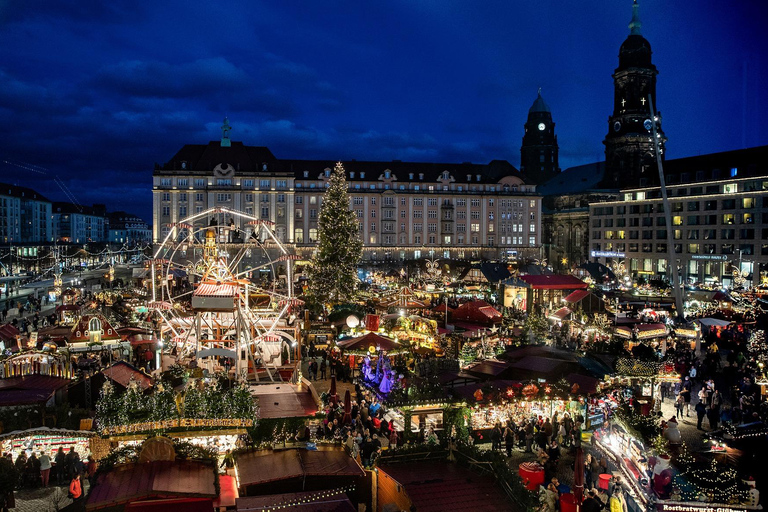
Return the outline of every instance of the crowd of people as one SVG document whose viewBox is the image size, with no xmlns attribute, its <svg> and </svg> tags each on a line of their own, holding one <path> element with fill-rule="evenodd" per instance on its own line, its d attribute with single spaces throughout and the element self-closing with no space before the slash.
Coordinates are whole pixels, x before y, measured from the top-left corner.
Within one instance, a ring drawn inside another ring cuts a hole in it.
<svg viewBox="0 0 768 512">
<path fill-rule="evenodd" d="M 19 476 L 16 489 L 34 489 L 51 485 L 68 485 L 69 497 L 78 501 L 83 495 L 81 477 L 86 476 L 91 484 L 97 468 L 97 462 L 92 455 L 86 461 L 82 461 L 79 455 L 72 446 L 66 453 L 63 447 L 59 448 L 53 459 L 44 451 L 36 452 L 31 450 L 28 456 L 26 450 L 21 452 L 13 462 Z M 5 453 L 5 457 L 12 461 L 12 453 Z"/>
</svg>

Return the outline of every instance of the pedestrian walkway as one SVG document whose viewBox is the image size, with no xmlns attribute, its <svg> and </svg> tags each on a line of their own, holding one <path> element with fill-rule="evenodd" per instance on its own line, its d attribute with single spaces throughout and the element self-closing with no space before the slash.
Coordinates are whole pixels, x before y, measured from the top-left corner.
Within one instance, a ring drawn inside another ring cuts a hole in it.
<svg viewBox="0 0 768 512">
<path fill-rule="evenodd" d="M 50 486 L 46 488 L 28 489 L 19 490 L 15 494 L 16 506 L 13 510 L 16 512 L 56 512 L 65 508 L 73 503 L 72 499 L 68 498 L 68 488 L 65 484 L 61 486 Z M 83 487 L 83 495 L 87 496 L 89 485 L 87 478 L 81 479 Z"/>
</svg>

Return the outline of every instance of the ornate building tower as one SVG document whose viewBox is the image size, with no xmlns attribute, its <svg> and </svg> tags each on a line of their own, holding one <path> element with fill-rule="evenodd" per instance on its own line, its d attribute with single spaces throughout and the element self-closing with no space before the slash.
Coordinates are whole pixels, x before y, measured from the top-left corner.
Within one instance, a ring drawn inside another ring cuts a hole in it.
<svg viewBox="0 0 768 512">
<path fill-rule="evenodd" d="M 521 171 L 531 183 L 542 184 L 550 179 L 560 172 L 558 164 L 558 152 L 557 137 L 554 132 L 555 124 L 552 120 L 551 110 L 541 96 L 541 89 L 539 89 L 538 96 L 529 110 L 527 121 L 525 125 L 525 134 L 522 140 L 521 155 Z"/>
<path fill-rule="evenodd" d="M 654 108 L 658 108 L 656 101 L 656 76 L 658 72 L 651 60 L 652 53 L 650 44 L 641 34 L 638 0 L 634 0 L 632 20 L 629 24 L 630 34 L 621 46 L 619 54 L 619 65 L 613 74 L 614 84 L 614 110 L 608 121 L 609 127 L 605 141 L 606 171 L 603 185 L 614 188 L 623 186 L 640 185 L 650 185 L 658 182 L 658 175 L 651 132 L 652 122 L 648 97 L 653 97 Z M 666 138 L 661 128 L 661 115 L 657 110 L 658 121 L 657 129 L 663 159 Z"/>
</svg>

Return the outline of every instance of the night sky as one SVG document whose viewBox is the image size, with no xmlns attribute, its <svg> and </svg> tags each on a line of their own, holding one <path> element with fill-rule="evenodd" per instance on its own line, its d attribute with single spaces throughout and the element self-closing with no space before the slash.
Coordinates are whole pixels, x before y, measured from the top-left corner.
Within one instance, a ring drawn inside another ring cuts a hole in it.
<svg viewBox="0 0 768 512">
<path fill-rule="evenodd" d="M 613 98 L 611 75 L 632 14 L 630 0 L 564 1 L 417 0 L 380 2 L 220 1 L 214 9 L 200 1 L 0 0 L 0 180 L 34 188 L 55 200 L 67 199 L 53 179 L 58 175 L 81 204 L 106 203 L 109 210 L 127 209 L 151 220 L 151 175 L 154 163 L 168 161 L 182 145 L 218 139 L 223 116 L 230 116 L 233 140 L 269 147 L 278 158 L 391 160 L 483 163 L 504 158 L 517 167 L 526 114 L 540 86 L 556 123 L 562 168 L 600 160 Z M 641 1 L 642 33 L 651 42 L 658 70 L 658 107 L 663 114 L 669 158 L 768 144 L 768 3 L 763 0 Z"/>
</svg>

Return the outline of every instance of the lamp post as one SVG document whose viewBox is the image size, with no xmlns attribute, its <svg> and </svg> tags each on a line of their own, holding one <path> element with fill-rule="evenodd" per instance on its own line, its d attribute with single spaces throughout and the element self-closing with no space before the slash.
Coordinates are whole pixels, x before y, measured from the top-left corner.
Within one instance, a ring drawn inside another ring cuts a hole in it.
<svg viewBox="0 0 768 512">
<path fill-rule="evenodd" d="M 664 206 L 665 224 L 667 235 L 667 249 L 668 263 L 672 268 L 672 289 L 677 311 L 677 317 L 684 320 L 684 313 L 683 304 L 679 274 L 672 230 L 671 212 L 667 192 L 658 137 L 657 128 L 658 117 L 654 108 L 652 96 L 649 94 L 648 98 L 649 102 L 651 118 L 651 131 L 657 162 L 662 200 Z"/>
</svg>

